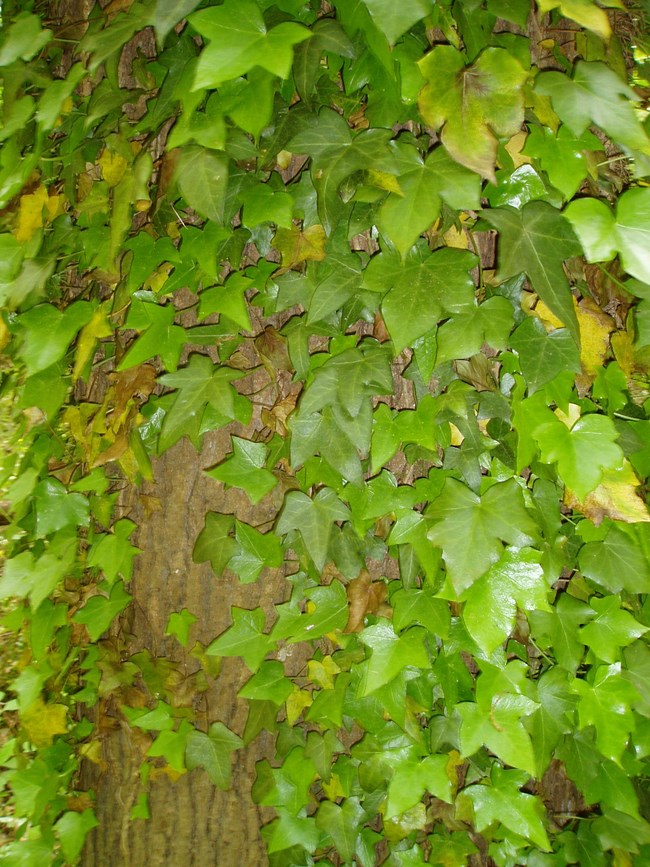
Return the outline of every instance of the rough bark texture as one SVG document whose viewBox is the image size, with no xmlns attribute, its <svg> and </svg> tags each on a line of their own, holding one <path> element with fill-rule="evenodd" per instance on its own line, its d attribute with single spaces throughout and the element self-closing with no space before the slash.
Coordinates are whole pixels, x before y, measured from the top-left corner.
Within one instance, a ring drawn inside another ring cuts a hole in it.
<svg viewBox="0 0 650 867">
<path fill-rule="evenodd" d="M 128 651 L 131 655 L 143 650 L 178 663 L 183 673 L 190 674 L 199 666 L 174 638 L 164 636 L 169 614 L 186 607 L 200 618 L 192 628 L 191 639 L 207 644 L 230 624 L 230 605 L 268 608 L 283 595 L 285 583 L 281 571 L 266 571 L 255 585 L 241 586 L 235 578 L 215 578 L 209 565 L 192 563 L 192 546 L 209 510 L 230 513 L 255 524 L 271 519 L 277 509 L 271 494 L 253 510 L 238 490 L 224 491 L 222 486 L 202 473 L 202 468 L 215 464 L 229 449 L 228 433 L 220 431 L 209 438 L 200 457 L 185 439 L 155 462 L 155 482 L 126 492 L 125 512 L 140 525 L 136 541 L 142 551 L 137 559 L 130 591 L 134 597 L 128 625 Z M 102 766 L 86 764 L 83 785 L 94 789 L 99 826 L 89 837 L 82 862 L 87 867 L 133 867 L 137 865 L 216 865 L 265 864 L 266 858 L 258 830 L 270 817 L 254 806 L 249 792 L 255 775 L 255 762 L 263 755 L 272 754 L 272 738 L 264 732 L 250 747 L 234 754 L 232 786 L 226 793 L 215 788 L 201 768 L 174 780 L 164 773 L 153 773 L 148 786 L 151 820 L 130 820 L 130 813 L 142 788 L 138 771 L 151 738 L 117 720 L 118 712 L 115 707 L 116 723 L 102 738 Z M 224 660 L 223 668 L 207 692 L 196 696 L 196 715 L 203 728 L 218 720 L 241 735 L 246 721 L 246 706 L 235 695 L 249 674 L 239 659 Z"/>
</svg>

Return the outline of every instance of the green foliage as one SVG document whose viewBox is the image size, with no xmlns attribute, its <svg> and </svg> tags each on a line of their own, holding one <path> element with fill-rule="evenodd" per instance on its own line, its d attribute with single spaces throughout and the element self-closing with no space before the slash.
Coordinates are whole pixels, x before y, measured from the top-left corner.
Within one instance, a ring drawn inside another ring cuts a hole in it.
<svg viewBox="0 0 650 867">
<path fill-rule="evenodd" d="M 2 661 L 6 737 L 0 738 L 4 865 L 75 864 L 96 821 L 89 795 L 78 791 L 80 761 L 97 761 L 105 702 L 148 744 L 132 819 L 149 820 L 147 782 L 153 762 L 175 775 L 203 772 L 220 789 L 230 787 L 232 756 L 266 730 L 275 737 L 276 753 L 259 763 L 251 797 L 277 814 L 262 830 L 272 867 L 320 863 L 397 865 L 492 863 L 499 865 L 646 864 L 650 858 L 647 788 L 650 750 L 650 513 L 647 508 L 650 344 L 650 152 L 643 40 L 629 53 L 631 18 L 586 0 L 539 0 L 532 19 L 528 0 L 296 2 L 157 0 L 96 6 L 84 36 L 75 42 L 39 4 L 8 0 L 2 7 L 0 174 L 0 429 L 2 437 L 2 625 L 13 654 Z M 172 659 L 135 652 L 116 625 L 131 602 L 130 580 L 145 534 L 115 506 L 122 487 L 152 478 L 152 460 L 186 437 L 199 450 L 206 434 L 226 427 L 232 450 L 206 471 L 206 482 L 261 510 L 259 522 L 210 511 L 192 547 L 193 560 L 244 585 L 283 574 L 287 590 L 270 612 L 240 593 L 228 627 L 205 646 L 193 640 L 202 612 L 170 611 L 161 645 L 183 651 L 192 691 L 206 691 L 225 658 L 238 658 L 250 674 L 238 693 L 250 708 L 243 732 L 201 716 L 176 683 Z M 156 49 L 122 50 L 149 27 Z M 295 643 L 306 662 L 297 672 L 284 662 Z"/>
</svg>

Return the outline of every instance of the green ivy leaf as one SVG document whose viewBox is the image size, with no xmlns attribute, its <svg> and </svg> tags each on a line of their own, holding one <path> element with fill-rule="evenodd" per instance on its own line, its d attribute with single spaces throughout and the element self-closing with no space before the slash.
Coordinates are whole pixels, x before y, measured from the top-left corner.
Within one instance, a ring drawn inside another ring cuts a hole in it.
<svg viewBox="0 0 650 867">
<path fill-rule="evenodd" d="M 579 351 L 568 329 L 557 329 L 548 334 L 539 319 L 533 315 L 523 321 L 511 336 L 510 345 L 518 354 L 522 371 L 528 386 L 528 393 L 532 394 L 564 371 L 580 372 L 581 368 Z"/>
<path fill-rule="evenodd" d="M 602 541 L 587 542 L 579 552 L 579 562 L 582 573 L 611 593 L 619 593 L 623 588 L 631 593 L 650 593 L 650 563 L 638 544 L 638 540 L 633 527 L 629 527 L 624 524 L 612 524 Z"/>
<path fill-rule="evenodd" d="M 179 612 L 172 612 L 169 616 L 165 631 L 165 635 L 175 636 L 183 647 L 187 647 L 189 639 L 189 633 L 192 625 L 199 619 L 186 608 L 184 608 Z"/>
<path fill-rule="evenodd" d="M 175 25 L 195 9 L 199 4 L 200 0 L 156 0 L 156 4 L 152 22 L 156 33 L 156 36 L 159 47 L 163 46 L 165 39 Z"/>
<path fill-rule="evenodd" d="M 284 669 L 282 663 L 276 660 L 262 662 L 257 671 L 238 692 L 238 697 L 260 700 L 268 700 L 279 706 L 285 701 L 293 690 L 293 684 L 284 674 Z"/>
<path fill-rule="evenodd" d="M 64 856 L 68 862 L 74 863 L 80 855 L 88 832 L 99 824 L 92 809 L 87 809 L 80 813 L 71 811 L 64 812 L 54 825 L 60 841 Z"/>
<path fill-rule="evenodd" d="M 190 23 L 209 43 L 203 50 L 196 67 L 193 90 L 216 88 L 226 81 L 242 76 L 258 65 L 281 78 L 288 78 L 293 60 L 293 46 L 309 38 L 312 32 L 296 22 L 285 21 L 270 30 L 266 28 L 259 6 L 252 0 L 227 0 L 222 6 L 203 9 L 189 16 Z"/>
<path fill-rule="evenodd" d="M 579 630 L 579 637 L 598 657 L 606 662 L 613 663 L 620 658 L 620 650 L 648 631 L 648 627 L 642 625 L 627 611 L 621 609 L 621 599 L 617 596 L 612 595 L 602 598 L 593 598 L 590 602 L 592 609 L 596 612 L 596 616 L 592 618 L 588 624 Z"/>
<path fill-rule="evenodd" d="M 498 277 L 503 280 L 525 272 L 538 295 L 566 326 L 577 344 L 579 344 L 579 331 L 570 288 L 563 269 L 563 261 L 569 257 L 579 255 L 581 249 L 565 217 L 547 202 L 529 202 L 520 211 L 509 207 L 483 211 L 482 215 L 487 222 L 500 232 Z"/>
<path fill-rule="evenodd" d="M 447 803 L 452 803 L 452 784 L 448 771 L 449 757 L 444 755 L 430 755 L 421 759 L 417 758 L 401 761 L 397 766 L 389 784 L 385 818 L 390 819 L 403 813 L 419 803 L 425 791 Z"/>
<path fill-rule="evenodd" d="M 195 730 L 186 720 L 182 720 L 177 731 L 169 730 L 161 732 L 147 751 L 146 755 L 152 757 L 163 757 L 171 768 L 180 773 L 186 770 L 185 753 L 188 739 Z"/>
<path fill-rule="evenodd" d="M 646 283 L 650 283 L 650 265 L 647 254 L 650 243 L 650 189 L 638 187 L 627 191 L 617 200 L 615 217 L 607 204 L 600 199 L 590 198 L 579 199 L 570 203 L 565 213 L 583 247 L 588 262 L 610 261 L 619 252 L 623 267 L 629 274 Z"/>
<path fill-rule="evenodd" d="M 112 584 L 119 576 L 128 582 L 131 578 L 134 558 L 141 550 L 129 543 L 129 538 L 136 529 L 136 524 L 128 518 L 122 518 L 114 523 L 111 534 L 101 535 L 88 551 L 87 566 L 101 569 L 106 580 Z"/>
<path fill-rule="evenodd" d="M 86 497 L 78 493 L 69 493 L 61 482 L 51 477 L 40 482 L 35 488 L 33 496 L 36 509 L 36 529 L 39 536 L 44 536 L 70 526 L 87 526 L 89 522 L 89 503 Z"/>
<path fill-rule="evenodd" d="M 204 525 L 195 543 L 192 556 L 194 562 L 199 563 L 210 561 L 214 573 L 218 576 L 222 574 L 235 550 L 235 541 L 231 534 L 234 528 L 234 520 L 232 516 L 213 512 L 207 512 Z"/>
<path fill-rule="evenodd" d="M 517 547 L 524 547 L 533 543 L 538 535 L 537 527 L 525 507 L 521 489 L 514 480 L 496 484 L 489 488 L 483 497 L 478 496 L 462 483 L 454 479 L 447 479 L 440 496 L 434 501 L 436 522 L 428 532 L 428 538 L 442 549 L 449 577 L 457 594 L 462 594 L 502 556 L 504 542 Z"/>
<path fill-rule="evenodd" d="M 265 615 L 261 608 L 250 610 L 231 606 L 232 625 L 208 646 L 205 652 L 209 655 L 228 657 L 238 656 L 242 658 L 250 670 L 254 672 L 258 670 L 261 662 L 273 647 L 273 641 L 264 633 L 265 623 Z"/>
<path fill-rule="evenodd" d="M 175 371 L 187 338 L 185 329 L 173 323 L 177 312 L 172 304 L 162 305 L 144 301 L 134 296 L 124 328 L 143 332 L 130 347 L 118 365 L 118 370 L 124 370 L 136 366 L 149 359 L 159 355 L 168 370 Z"/>
<path fill-rule="evenodd" d="M 530 549 L 506 549 L 500 560 L 496 563 L 464 593 L 463 619 L 470 635 L 488 656 L 506 639 L 514 627 L 517 609 L 527 612 L 535 610 L 551 611 L 548 599 L 549 588 L 540 565 L 540 554 Z"/>
<path fill-rule="evenodd" d="M 351 517 L 349 509 L 339 500 L 334 491 L 328 488 L 322 488 L 313 499 L 298 491 L 290 491 L 287 495 L 274 531 L 280 535 L 285 535 L 292 530 L 299 530 L 309 555 L 320 572 L 326 563 L 333 522 L 338 521 L 348 521 Z"/>
<path fill-rule="evenodd" d="M 427 636 L 427 630 L 417 626 L 411 627 L 397 636 L 389 622 L 380 621 L 376 624 L 365 628 L 358 639 L 372 651 L 364 669 L 358 695 L 368 695 L 391 681 L 407 666 L 414 666 L 427 669 L 430 665 L 429 655 L 424 643 Z"/>
<path fill-rule="evenodd" d="M 538 638 L 542 636 L 546 637 L 553 648 L 558 662 L 562 667 L 573 674 L 577 669 L 584 655 L 585 649 L 584 642 L 580 639 L 579 627 L 594 616 L 594 610 L 584 603 L 566 593 L 562 593 L 557 600 L 552 612 L 535 612 L 530 618 L 534 633 Z"/>
<path fill-rule="evenodd" d="M 619 764 L 631 733 L 635 727 L 634 716 L 631 709 L 637 698 L 636 687 L 621 677 L 619 665 L 607 666 L 597 669 L 595 682 L 590 684 L 580 679 L 575 679 L 571 688 L 579 697 L 577 708 L 581 728 L 593 725 L 596 731 L 596 746 L 605 757 Z"/>
<path fill-rule="evenodd" d="M 556 132 L 546 126 L 531 125 L 523 152 L 539 161 L 541 167 L 546 173 L 552 185 L 564 195 L 565 199 L 570 200 L 577 191 L 588 173 L 588 166 L 584 151 L 600 151 L 603 146 L 599 139 L 589 131 L 576 136 L 565 124 Z"/>
<path fill-rule="evenodd" d="M 537 797 L 520 791 L 521 786 L 527 781 L 525 775 L 518 771 L 503 770 L 495 766 L 492 772 L 492 782 L 490 786 L 481 784 L 469 786 L 462 791 L 461 799 L 469 799 L 473 807 L 477 830 L 481 831 L 496 823 L 500 823 L 516 834 L 524 836 L 544 851 L 550 851 L 551 847 L 543 822 L 544 809 L 541 802 Z"/>
<path fill-rule="evenodd" d="M 283 553 L 280 541 L 273 533 L 262 533 L 247 524 L 236 521 L 235 537 L 237 545 L 235 552 L 227 564 L 228 568 L 238 575 L 241 583 L 250 583 L 256 581 L 264 568 L 279 568 L 283 562 Z"/>
<path fill-rule="evenodd" d="M 100 595 L 93 595 L 73 617 L 73 622 L 86 625 L 91 641 L 95 642 L 108 628 L 115 617 L 128 605 L 132 598 L 124 589 L 122 581 L 117 581 L 112 587 L 108 596 Z"/>
<path fill-rule="evenodd" d="M 634 104 L 639 98 L 614 70 L 599 62 L 577 61 L 572 79 L 563 73 L 552 71 L 542 72 L 537 78 L 535 88 L 538 93 L 550 97 L 554 109 L 575 136 L 581 136 L 592 121 L 616 141 L 631 151 L 637 151 L 645 156 L 650 155 L 650 141 L 635 112 Z"/>
<path fill-rule="evenodd" d="M 537 682 L 537 697 L 540 708 L 525 720 L 525 726 L 531 736 L 536 765 L 537 776 L 541 777 L 549 766 L 554 751 L 563 735 L 571 730 L 576 697 L 570 690 L 571 680 L 569 674 L 557 666 L 546 671 Z"/>
<path fill-rule="evenodd" d="M 523 86 L 528 76 L 517 60 L 504 49 L 489 47 L 483 51 L 473 65 L 466 67 L 464 55 L 449 44 L 435 47 L 419 61 L 420 70 L 427 83 L 420 93 L 417 106 L 425 122 L 437 131 L 442 127 L 441 137 L 442 143 L 456 161 L 495 183 L 494 168 L 497 150 L 497 137 L 509 138 L 519 131 L 523 119 L 524 109 Z"/>
<path fill-rule="evenodd" d="M 39 304 L 17 317 L 17 325 L 21 330 L 23 341 L 21 353 L 28 373 L 32 375 L 49 367 L 63 358 L 72 340 L 77 334 L 91 319 L 94 311 L 94 305 L 86 301 L 77 301 L 62 311 L 50 304 Z"/>
<path fill-rule="evenodd" d="M 229 175 L 229 161 L 227 156 L 223 153 L 196 145 L 191 145 L 183 148 L 176 164 L 176 179 L 181 192 L 188 205 L 202 216 L 221 224 L 224 219 L 224 211 Z"/>
<path fill-rule="evenodd" d="M 431 12 L 431 8 L 428 0 L 405 0 L 398 5 L 394 4 L 391 0 L 363 0 L 374 22 L 385 35 L 391 45 L 394 45 L 398 38 L 415 24 Z"/>
<path fill-rule="evenodd" d="M 316 826 L 330 836 L 340 855 L 346 861 L 350 861 L 354 858 L 361 825 L 365 818 L 365 812 L 358 799 L 359 798 L 346 798 L 341 806 L 330 801 L 322 801 L 316 814 Z"/>
<path fill-rule="evenodd" d="M 226 459 L 213 469 L 206 471 L 207 475 L 222 482 L 228 487 L 236 487 L 245 490 L 251 502 L 256 504 L 277 485 L 277 480 L 273 474 L 265 468 L 268 449 L 263 443 L 258 443 L 238 437 L 232 435 L 231 439 L 233 450 L 232 457 Z"/>
<path fill-rule="evenodd" d="M 234 750 L 240 749 L 243 745 L 243 740 L 219 721 L 211 725 L 207 734 L 195 729 L 188 734 L 185 747 L 185 763 L 188 770 L 192 770 L 197 767 L 204 768 L 213 784 L 224 791 L 230 787 L 231 775 L 231 755 Z"/>
</svg>

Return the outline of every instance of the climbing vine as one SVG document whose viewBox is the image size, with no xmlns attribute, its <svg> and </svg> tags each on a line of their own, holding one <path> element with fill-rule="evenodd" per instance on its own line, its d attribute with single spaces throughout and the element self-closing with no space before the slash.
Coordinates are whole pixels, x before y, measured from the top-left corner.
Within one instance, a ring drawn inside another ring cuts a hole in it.
<svg viewBox="0 0 650 867">
<path fill-rule="evenodd" d="M 93 793 L 80 790 L 80 763 L 101 763 L 101 718 L 108 699 L 148 742 L 132 821 L 148 820 L 147 780 L 155 767 L 179 775 L 200 767 L 218 788 L 231 785 L 231 756 L 266 730 L 275 734 L 275 753 L 258 764 L 252 797 L 276 815 L 262 830 L 271 865 L 628 865 L 650 860 L 648 784 L 650 747 L 650 515 L 646 506 L 650 456 L 650 147 L 647 10 L 634 4 L 513 0 L 116 0 L 72 21 L 38 1 L 2 3 L 0 173 L 0 428 L 8 448 L 2 459 L 2 691 L 0 864 L 75 864 L 96 822 Z M 274 497 L 275 519 L 255 527 L 231 514 L 209 512 L 193 549 L 194 560 L 249 585 L 283 569 L 288 592 L 271 617 L 261 608 L 232 607 L 230 626 L 205 647 L 192 640 L 199 611 L 172 611 L 166 630 L 197 662 L 190 689 L 205 692 L 226 657 L 237 657 L 251 674 L 238 694 L 250 707 L 244 731 L 195 718 L 190 697 L 176 695 L 170 671 L 144 650 L 134 654 L 113 629 L 129 606 L 137 527 L 119 499 L 124 487 L 154 478 L 156 458 L 186 436 L 198 450 L 213 431 L 228 428 L 231 451 L 206 474 L 256 504 Z M 306 661 L 297 673 L 286 666 L 287 649 L 299 645 Z M 145 687 L 146 702 L 133 701 L 135 679 Z"/>
</svg>

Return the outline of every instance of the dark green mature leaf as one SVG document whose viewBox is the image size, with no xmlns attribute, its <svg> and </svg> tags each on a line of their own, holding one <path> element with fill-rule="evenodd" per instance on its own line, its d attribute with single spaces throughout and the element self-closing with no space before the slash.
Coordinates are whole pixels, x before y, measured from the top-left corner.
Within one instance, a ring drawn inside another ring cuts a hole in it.
<svg viewBox="0 0 650 867">
<path fill-rule="evenodd" d="M 277 705 L 282 704 L 293 690 L 292 682 L 285 675 L 282 663 L 276 660 L 270 660 L 262 663 L 256 673 L 239 691 L 238 695 L 243 698 L 272 701 Z"/>
<path fill-rule="evenodd" d="M 442 493 L 434 502 L 436 523 L 428 532 L 428 538 L 442 549 L 448 575 L 457 594 L 462 594 L 501 557 L 504 549 L 503 542 L 521 548 L 534 542 L 538 533 L 535 523 L 525 507 L 521 489 L 513 479 L 490 487 L 483 497 L 479 497 L 461 482 L 451 478 L 446 480 Z"/>
<path fill-rule="evenodd" d="M 449 44 L 434 47 L 418 64 L 427 83 L 420 93 L 418 104 L 420 112 L 426 123 L 438 131 L 442 126 L 441 141 L 455 160 L 494 182 L 495 178 L 494 170 L 497 148 L 497 136 L 509 138 L 519 131 L 523 120 L 524 108 L 523 86 L 528 75 L 516 59 L 504 49 L 490 47 L 484 50 L 472 66 L 466 68 L 464 55 Z"/>
<path fill-rule="evenodd" d="M 62 311 L 50 304 L 37 305 L 18 317 L 17 324 L 20 328 L 23 336 L 23 343 L 21 353 L 28 373 L 32 375 L 49 367 L 64 357 L 70 343 L 84 325 L 90 321 L 95 308 L 90 302 L 77 301 Z"/>
<path fill-rule="evenodd" d="M 289 491 L 275 528 L 276 533 L 283 536 L 292 530 L 298 530 L 303 538 L 307 550 L 317 569 L 322 570 L 327 559 L 330 538 L 332 531 L 332 524 L 336 521 L 349 521 L 351 517 L 349 509 L 339 500 L 334 491 L 328 488 L 322 488 L 313 499 L 298 491 Z"/>
<path fill-rule="evenodd" d="M 217 576 L 221 575 L 235 551 L 235 541 L 231 535 L 234 528 L 234 518 L 230 515 L 224 515 L 214 512 L 207 512 L 204 526 L 196 540 L 192 555 L 193 562 L 199 563 L 210 561 L 213 570 Z"/>
<path fill-rule="evenodd" d="M 417 22 L 431 12 L 431 6 L 428 0 L 404 0 L 397 5 L 389 0 L 363 0 L 373 20 L 385 35 L 392 46 L 400 36 L 408 30 Z"/>
<path fill-rule="evenodd" d="M 549 177 L 550 182 L 569 200 L 577 191 L 588 173 L 588 166 L 584 151 L 599 151 L 603 146 L 599 139 L 589 131 L 576 136 L 565 124 L 556 132 L 545 126 L 531 126 L 524 150 L 526 154 L 535 158 Z"/>
<path fill-rule="evenodd" d="M 237 546 L 235 552 L 227 564 L 228 568 L 238 574 L 241 583 L 249 583 L 257 580 L 264 568 L 276 568 L 281 566 L 283 561 L 283 553 L 280 541 L 276 535 L 270 532 L 263 534 L 250 525 L 237 521 L 235 535 Z"/>
<path fill-rule="evenodd" d="M 569 285 L 562 266 L 565 259 L 580 254 L 581 249 L 566 219 L 561 213 L 546 202 L 530 202 L 520 210 L 509 208 L 492 209 L 481 213 L 487 222 L 500 232 L 498 275 L 503 280 L 525 272 L 538 295 L 566 326 L 577 344 L 579 341 L 578 325 Z"/>
<path fill-rule="evenodd" d="M 571 679 L 567 672 L 556 666 L 545 672 L 540 678 L 537 684 L 537 697 L 540 706 L 537 711 L 526 719 L 525 725 L 531 736 L 537 771 L 537 775 L 541 777 L 549 766 L 553 753 L 563 734 L 571 730 L 576 697 L 570 689 Z"/>
<path fill-rule="evenodd" d="M 473 307 L 474 284 L 468 272 L 476 265 L 476 257 L 468 252 L 446 248 L 430 254 L 421 249 L 411 251 L 403 263 L 397 255 L 389 251 L 380 253 L 371 260 L 364 274 L 364 282 L 371 290 L 386 292 L 381 307 L 384 320 L 392 338 L 395 352 L 399 352 L 433 329 L 445 314 L 459 313 Z"/>
<path fill-rule="evenodd" d="M 579 636 L 579 627 L 591 619 L 594 615 L 593 608 L 564 592 L 558 598 L 552 612 L 537 612 L 532 615 L 531 623 L 535 636 L 544 636 L 552 646 L 559 664 L 569 672 L 575 673 L 584 655 L 585 645 Z"/>
<path fill-rule="evenodd" d="M 96 641 L 108 628 L 113 619 L 128 605 L 132 597 L 124 591 L 123 581 L 118 581 L 113 584 L 108 597 L 101 595 L 93 595 L 74 616 L 72 620 L 76 623 L 85 624 L 92 641 Z"/>
<path fill-rule="evenodd" d="M 220 789 L 226 790 L 230 787 L 231 773 L 231 753 L 243 746 L 243 740 L 220 722 L 211 725 L 207 734 L 196 729 L 188 735 L 185 750 L 185 761 L 188 771 L 200 766 L 205 769 L 211 781 Z"/>
<path fill-rule="evenodd" d="M 174 324 L 176 313 L 173 303 L 164 306 L 133 298 L 125 326 L 143 333 L 130 347 L 118 366 L 119 371 L 127 369 L 159 355 L 169 371 L 175 371 L 187 338 L 185 329 Z"/>
<path fill-rule="evenodd" d="M 611 593 L 619 593 L 623 588 L 632 593 L 650 593 L 650 562 L 639 546 L 634 529 L 622 524 L 613 524 L 602 541 L 588 542 L 580 551 L 579 558 L 580 568 L 584 575 L 593 580 Z"/>
<path fill-rule="evenodd" d="M 580 372 L 581 368 L 579 351 L 568 329 L 557 329 L 549 334 L 536 316 L 530 316 L 525 319 L 512 335 L 510 344 L 519 356 L 522 372 L 527 382 L 529 394 L 532 394 L 564 371 Z"/>
<path fill-rule="evenodd" d="M 167 448 L 183 435 L 191 431 L 198 433 L 204 410 L 209 407 L 214 411 L 216 418 L 224 422 L 236 419 L 246 422 L 250 416 L 250 404 L 244 399 L 240 398 L 230 383 L 242 376 L 241 372 L 221 366 L 214 365 L 208 357 L 196 354 L 192 354 L 187 365 L 175 373 L 165 374 L 158 379 L 164 385 L 178 389 L 173 405 L 166 415 L 161 432 L 160 445 L 161 450 Z"/>
</svg>

